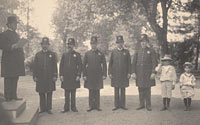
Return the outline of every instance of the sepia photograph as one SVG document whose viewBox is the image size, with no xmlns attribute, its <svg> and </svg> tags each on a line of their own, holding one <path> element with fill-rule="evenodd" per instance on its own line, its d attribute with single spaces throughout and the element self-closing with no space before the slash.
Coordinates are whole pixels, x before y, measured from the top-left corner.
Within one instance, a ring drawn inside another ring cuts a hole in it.
<svg viewBox="0 0 200 125">
<path fill-rule="evenodd" d="M 200 125 L 200 8 L 200 0 L 0 0 L 0 125 Z"/>
</svg>

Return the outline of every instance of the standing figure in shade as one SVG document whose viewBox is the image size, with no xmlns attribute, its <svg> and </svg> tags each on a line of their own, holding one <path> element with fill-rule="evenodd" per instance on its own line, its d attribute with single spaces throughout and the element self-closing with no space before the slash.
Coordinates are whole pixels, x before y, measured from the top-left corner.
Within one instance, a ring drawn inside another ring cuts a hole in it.
<svg viewBox="0 0 200 125">
<path fill-rule="evenodd" d="M 16 33 L 17 25 L 17 20 L 15 16 L 9 16 L 7 19 L 7 25 L 8 29 L 0 34 L 0 50 L 1 48 L 3 50 L 2 54 L 1 69 L 1 76 L 4 77 L 4 96 L 6 101 L 17 100 L 22 100 L 22 98 L 18 98 L 17 95 L 17 86 L 19 78 L 19 76 L 23 76 L 25 75 L 24 58 L 23 46 L 18 46 L 17 44 L 20 40 L 20 38 L 18 34 Z"/>
<path fill-rule="evenodd" d="M 113 111 L 118 109 L 121 108 L 125 110 L 127 110 L 126 105 L 125 96 L 126 98 L 125 89 L 125 88 L 129 86 L 129 80 L 131 76 L 131 60 L 129 52 L 126 48 L 125 50 L 123 46 L 124 43 L 123 36 L 117 36 L 117 41 L 116 39 L 117 47 L 117 48 L 112 51 L 109 63 L 108 73 L 110 78 L 111 78 L 111 86 L 114 87 L 114 101 L 115 107 L 113 110 Z"/>
<path fill-rule="evenodd" d="M 185 72 L 181 74 L 179 81 L 180 83 L 180 91 L 183 98 L 184 104 L 185 104 L 185 108 L 184 111 L 189 111 L 191 110 L 191 106 L 192 98 L 193 98 L 195 94 L 194 89 L 195 83 L 196 85 L 196 80 L 195 76 L 191 73 L 191 71 L 193 67 L 192 63 L 190 62 L 185 62 L 183 66 L 184 68 L 184 70 Z"/>
<path fill-rule="evenodd" d="M 55 83 L 57 79 L 57 60 L 56 53 L 49 50 L 49 45 L 50 45 L 48 37 L 43 37 L 41 42 L 42 50 L 37 53 L 36 53 L 34 61 L 33 75 L 33 79 L 36 83 L 36 90 L 39 94 L 40 98 L 40 113 L 45 112 L 49 113 L 47 114 L 52 114 L 51 110 L 52 108 L 52 94 L 54 90 L 55 92 L 56 86 L 55 88 Z"/>
<path fill-rule="evenodd" d="M 79 88 L 80 88 L 80 80 L 82 69 L 82 64 L 81 57 L 80 53 L 76 52 L 74 49 L 75 45 L 75 41 L 74 38 L 69 38 L 68 41 L 68 52 L 64 53 L 62 56 L 60 64 L 60 71 L 59 69 L 60 79 L 62 83 L 61 86 L 65 91 L 65 100 L 64 111 L 63 109 L 62 113 L 68 112 L 70 109 L 70 97 L 71 99 L 71 110 L 74 112 L 78 112 L 77 108 L 76 107 L 76 89 Z M 71 94 L 71 98 L 70 96 Z"/>
<path fill-rule="evenodd" d="M 90 44 L 92 49 L 85 53 L 84 59 L 83 62 L 83 78 L 85 82 L 84 87 L 89 89 L 89 108 L 87 111 L 89 112 L 95 109 L 98 111 L 101 111 L 100 106 L 100 89 L 104 88 L 103 87 L 103 80 L 106 79 L 107 75 L 107 69 L 106 60 L 104 54 L 97 49 L 97 37 L 92 35 Z"/>
<path fill-rule="evenodd" d="M 154 86 L 155 86 L 155 74 L 156 60 L 155 51 L 152 49 L 147 47 L 147 43 L 149 42 L 148 37 L 146 34 L 142 34 L 140 42 L 141 46 L 134 54 L 132 65 L 132 70 L 133 74 L 132 75 L 136 80 L 136 86 L 138 87 L 139 95 L 140 106 L 136 109 L 139 110 L 145 108 L 149 111 L 153 110 L 151 108 L 151 87 Z"/>
<path fill-rule="evenodd" d="M 163 109 L 162 107 L 161 111 L 169 110 L 171 97 L 172 97 L 172 91 L 175 87 L 176 82 L 177 80 L 175 67 L 171 65 L 171 62 L 172 60 L 170 55 L 166 55 L 162 58 L 161 59 L 161 64 L 158 64 L 158 65 L 155 69 L 159 78 L 159 80 L 161 84 L 161 93 L 163 100 Z"/>
</svg>

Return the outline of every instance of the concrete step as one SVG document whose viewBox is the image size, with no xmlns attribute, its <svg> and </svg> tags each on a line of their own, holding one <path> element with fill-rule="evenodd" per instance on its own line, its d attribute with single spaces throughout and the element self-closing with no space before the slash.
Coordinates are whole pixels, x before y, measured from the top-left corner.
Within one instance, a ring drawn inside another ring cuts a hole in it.
<svg viewBox="0 0 200 125">
<path fill-rule="evenodd" d="M 26 101 L 24 100 L 17 100 L 19 101 L 15 101 L 3 102 L 2 104 L 5 110 L 12 119 L 15 119 L 16 118 L 25 110 L 26 106 Z"/>
<path fill-rule="evenodd" d="M 25 111 L 24 109 L 24 111 L 20 116 L 13 120 L 13 123 L 16 125 L 36 125 L 37 120 L 39 115 L 39 107 L 37 106 L 30 106 L 32 107 L 27 107 Z"/>
</svg>

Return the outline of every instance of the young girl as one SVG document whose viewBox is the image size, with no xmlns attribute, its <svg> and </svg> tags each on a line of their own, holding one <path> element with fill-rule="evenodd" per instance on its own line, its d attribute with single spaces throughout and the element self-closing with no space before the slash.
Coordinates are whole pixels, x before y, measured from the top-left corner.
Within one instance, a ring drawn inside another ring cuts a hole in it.
<svg viewBox="0 0 200 125">
<path fill-rule="evenodd" d="M 162 107 L 161 111 L 165 111 L 165 110 L 169 109 L 170 103 L 170 99 L 172 95 L 172 90 L 175 88 L 176 78 L 177 80 L 176 73 L 174 66 L 170 65 L 172 60 L 170 57 L 170 55 L 165 55 L 164 58 L 161 58 L 161 64 L 158 65 L 155 70 L 156 70 L 158 75 L 159 75 L 159 79 L 161 83 L 161 93 L 163 100 L 163 109 Z"/>
<path fill-rule="evenodd" d="M 184 100 L 183 99 L 185 106 L 185 110 L 183 111 L 188 111 L 190 110 L 190 106 L 192 101 L 192 97 L 194 96 L 194 88 L 196 81 L 196 80 L 194 76 L 191 72 L 192 68 L 192 63 L 188 62 L 185 62 L 183 66 L 184 68 L 184 70 L 185 72 L 181 74 L 180 79 L 180 81 L 179 79 L 181 86 L 180 84 L 180 88 L 181 94 Z"/>
</svg>

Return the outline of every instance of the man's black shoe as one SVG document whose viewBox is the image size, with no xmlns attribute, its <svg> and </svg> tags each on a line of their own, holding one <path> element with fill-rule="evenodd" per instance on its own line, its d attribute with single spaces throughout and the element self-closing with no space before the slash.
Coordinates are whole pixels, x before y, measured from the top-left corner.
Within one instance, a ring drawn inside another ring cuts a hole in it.
<svg viewBox="0 0 200 125">
<path fill-rule="evenodd" d="M 79 111 L 75 108 L 70 110 L 74 111 L 72 112 L 77 112 Z"/>
<path fill-rule="evenodd" d="M 95 109 L 91 108 L 86 111 L 88 112 L 90 112 Z"/>
<path fill-rule="evenodd" d="M 152 111 L 152 109 L 151 108 L 147 108 L 147 111 Z"/>
<path fill-rule="evenodd" d="M 23 100 L 23 98 L 14 98 L 12 99 L 18 101 L 19 100 Z"/>
<path fill-rule="evenodd" d="M 164 107 L 159 111 L 163 111 L 168 110 L 166 109 L 168 108 Z"/>
<path fill-rule="evenodd" d="M 49 114 L 53 114 L 50 109 L 49 111 L 48 109 L 47 113 Z"/>
<path fill-rule="evenodd" d="M 146 108 L 143 106 L 139 106 L 141 107 L 136 108 L 136 110 L 140 110 Z"/>
<path fill-rule="evenodd" d="M 69 109 L 66 109 L 62 111 L 60 112 L 63 113 L 69 112 Z"/>
<path fill-rule="evenodd" d="M 40 111 L 38 112 L 41 113 L 45 112 L 46 111 L 42 110 Z"/>
<path fill-rule="evenodd" d="M 102 109 L 98 108 L 95 109 L 98 111 L 102 111 Z"/>
<path fill-rule="evenodd" d="M 116 107 L 111 110 L 113 111 L 115 111 L 120 108 L 118 107 Z"/>
<path fill-rule="evenodd" d="M 125 107 L 121 107 L 121 109 L 126 110 L 127 110 L 129 109 Z"/>
</svg>

